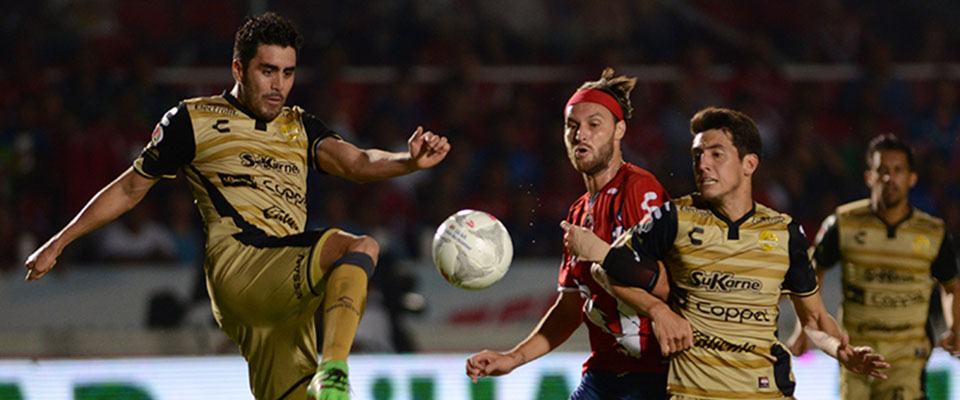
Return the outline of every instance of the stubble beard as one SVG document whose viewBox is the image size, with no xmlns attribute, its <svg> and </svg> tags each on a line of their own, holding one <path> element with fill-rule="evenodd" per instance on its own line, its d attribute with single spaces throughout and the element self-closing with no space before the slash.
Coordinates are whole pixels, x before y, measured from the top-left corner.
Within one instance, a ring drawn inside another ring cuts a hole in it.
<svg viewBox="0 0 960 400">
<path fill-rule="evenodd" d="M 613 139 L 611 136 L 611 140 L 598 147 L 596 157 L 591 161 L 587 161 L 581 166 L 576 166 L 577 170 L 588 176 L 592 176 L 600 173 L 608 168 L 613 157 Z"/>
</svg>

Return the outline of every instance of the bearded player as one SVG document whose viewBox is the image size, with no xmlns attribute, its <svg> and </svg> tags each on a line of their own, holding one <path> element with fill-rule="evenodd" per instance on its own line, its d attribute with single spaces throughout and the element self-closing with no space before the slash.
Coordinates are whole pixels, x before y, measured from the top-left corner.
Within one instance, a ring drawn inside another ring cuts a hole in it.
<svg viewBox="0 0 960 400">
<path fill-rule="evenodd" d="M 304 399 L 308 396 L 332 400 L 349 399 L 347 359 L 366 301 L 368 280 L 376 265 L 380 247 L 371 237 L 354 235 L 335 228 L 307 231 L 306 182 L 308 169 L 363 182 L 399 176 L 437 165 L 451 148 L 445 139 L 418 127 L 409 140 L 409 152 L 392 153 L 374 149 L 360 149 L 342 139 L 311 114 L 298 107 L 284 104 L 293 85 L 302 38 L 291 22 L 272 12 L 246 21 L 236 34 L 232 67 L 235 86 L 219 95 L 184 100 L 162 117 L 145 149 L 129 168 L 99 192 L 66 227 L 33 253 L 26 262 L 27 280 L 36 280 L 48 273 L 67 244 L 135 207 L 160 178 L 174 178 L 177 171 L 183 169 L 204 221 L 206 234 L 205 275 L 214 315 L 222 330 L 235 342 L 248 363 L 251 390 L 257 399 Z M 319 366 L 314 315 L 322 305 L 324 334 Z"/>
<path fill-rule="evenodd" d="M 666 381 L 666 366 L 653 335 L 649 319 L 612 297 L 591 274 L 591 263 L 583 261 L 565 251 L 559 273 L 558 298 L 529 336 L 508 352 L 485 350 L 470 357 L 466 363 L 466 374 L 475 381 L 481 377 L 502 375 L 551 351 L 567 340 L 583 321 L 587 324 L 592 352 L 583 365 L 583 378 L 570 398 L 575 400 L 602 399 L 659 400 L 664 397 Z M 652 174 L 622 159 L 620 146 L 632 111 L 629 96 L 636 82 L 635 78 L 614 75 L 614 71 L 608 68 L 603 71 L 601 79 L 585 83 L 569 98 L 564 111 L 565 122 L 564 139 L 568 156 L 573 167 L 582 174 L 587 191 L 571 205 L 566 223 L 584 227 L 610 243 L 667 199 L 667 194 Z"/>
</svg>

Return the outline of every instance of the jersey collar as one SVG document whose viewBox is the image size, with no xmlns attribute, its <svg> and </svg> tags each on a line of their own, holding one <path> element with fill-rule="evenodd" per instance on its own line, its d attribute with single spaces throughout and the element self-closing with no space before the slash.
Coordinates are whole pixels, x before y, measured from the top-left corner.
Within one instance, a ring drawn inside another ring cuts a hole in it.
<svg viewBox="0 0 960 400">
<path fill-rule="evenodd" d="M 228 91 L 225 90 L 222 94 L 222 97 L 238 110 L 252 119 L 255 120 L 255 127 L 257 130 L 266 131 L 267 129 L 267 125 L 270 121 L 263 120 L 258 117 L 253 113 Z"/>
<path fill-rule="evenodd" d="M 908 213 L 905 217 L 898 221 L 893 224 L 890 224 L 883 218 L 871 207 L 871 213 L 882 223 L 883 223 L 887 230 L 887 238 L 895 238 L 898 227 L 910 219 L 911 219 L 914 213 L 914 208 L 910 206 Z"/>
</svg>

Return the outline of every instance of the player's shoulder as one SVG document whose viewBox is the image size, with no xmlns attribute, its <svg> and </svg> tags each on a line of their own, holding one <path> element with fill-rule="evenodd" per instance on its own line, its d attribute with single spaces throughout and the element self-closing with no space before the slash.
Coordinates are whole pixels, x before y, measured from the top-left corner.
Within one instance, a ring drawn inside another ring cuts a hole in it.
<svg viewBox="0 0 960 400">
<path fill-rule="evenodd" d="M 206 96 L 189 98 L 182 100 L 180 104 L 192 115 L 197 117 L 208 116 L 230 116 L 234 117 L 242 115 L 241 111 L 233 104 L 226 99 L 224 95 L 215 95 L 213 96 Z"/>
<path fill-rule="evenodd" d="M 929 230 L 940 230 L 944 229 L 945 224 L 943 219 L 937 217 L 916 208 L 911 209 L 912 214 L 908 222 L 912 227 Z"/>
<path fill-rule="evenodd" d="M 693 219 L 711 218 L 715 218 L 714 214 L 707 203 L 701 197 L 699 193 L 693 193 L 673 199 L 660 206 L 668 212 L 674 212 L 682 219 L 695 218 Z"/>
<path fill-rule="evenodd" d="M 779 224 L 788 225 L 793 222 L 793 217 L 787 213 L 778 211 L 758 202 L 755 205 L 755 211 L 752 219 L 755 223 L 772 224 Z"/>
<path fill-rule="evenodd" d="M 842 218 L 855 217 L 868 216 L 872 214 L 870 199 L 866 198 L 846 203 L 841 205 L 836 208 L 836 215 Z"/>
</svg>

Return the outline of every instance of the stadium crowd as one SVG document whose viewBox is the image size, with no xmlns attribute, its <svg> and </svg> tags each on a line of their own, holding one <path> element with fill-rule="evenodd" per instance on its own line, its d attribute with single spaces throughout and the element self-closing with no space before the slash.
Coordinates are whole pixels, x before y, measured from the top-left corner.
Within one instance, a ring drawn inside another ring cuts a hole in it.
<svg viewBox="0 0 960 400">
<path fill-rule="evenodd" d="M 562 103 L 582 78 L 596 76 L 606 65 L 628 74 L 637 66 L 666 66 L 672 72 L 660 77 L 640 76 L 624 152 L 628 160 L 653 172 L 673 196 L 691 192 L 688 120 L 697 109 L 713 104 L 742 110 L 756 119 L 764 141 L 764 167 L 756 182 L 762 202 L 798 217 L 809 234 L 836 205 L 868 194 L 863 182 L 863 152 L 867 139 L 887 131 L 909 139 L 919 152 L 920 181 L 910 202 L 945 219 L 955 237 L 960 234 L 960 113 L 956 71 L 948 68 L 960 60 L 959 7 L 944 1 L 913 3 L 828 0 L 797 2 L 742 1 L 736 8 L 718 0 L 593 2 L 581 0 L 413 1 L 260 2 L 296 21 L 306 37 L 298 83 L 290 101 L 320 116 L 352 143 L 404 150 L 407 135 L 420 124 L 449 138 L 454 150 L 435 170 L 381 183 L 360 185 L 316 175 L 310 178 L 310 226 L 338 226 L 357 233 L 372 233 L 392 257 L 421 258 L 437 223 L 460 208 L 480 208 L 502 218 L 513 236 L 517 257 L 559 257 L 562 233 L 557 225 L 582 189 L 579 175 L 569 167 L 562 141 Z M 7 55 L 0 65 L 0 272 L 21 272 L 23 258 L 75 214 L 92 194 L 127 167 L 143 147 L 160 116 L 182 98 L 228 90 L 231 35 L 246 14 L 260 12 L 228 0 L 200 1 L 14 1 L 0 19 L 0 51 Z M 76 246 L 62 258 L 67 264 L 175 261 L 199 267 L 203 243 L 199 218 L 183 178 L 158 185 L 137 210 Z M 491 79 L 481 72 L 492 66 L 524 66 L 533 72 L 568 66 L 573 72 L 569 79 L 531 78 Z M 786 65 L 855 67 L 849 76 L 786 74 Z M 222 72 L 223 84 L 196 84 L 188 75 L 208 68 Z M 390 79 L 365 79 L 356 67 L 391 67 Z M 935 69 L 911 76 L 901 67 L 918 62 Z M 416 72 L 420 66 L 436 67 L 442 74 L 431 80 Z"/>
</svg>

